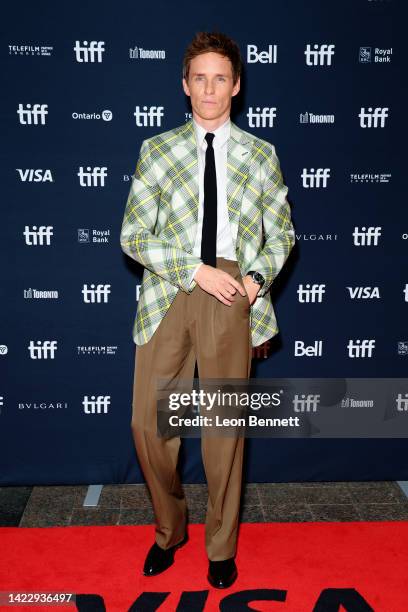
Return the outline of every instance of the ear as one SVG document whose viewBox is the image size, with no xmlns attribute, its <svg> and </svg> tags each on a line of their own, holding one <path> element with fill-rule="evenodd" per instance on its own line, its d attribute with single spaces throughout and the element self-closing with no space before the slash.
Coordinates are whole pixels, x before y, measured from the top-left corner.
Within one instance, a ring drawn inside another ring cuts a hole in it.
<svg viewBox="0 0 408 612">
<path fill-rule="evenodd" d="M 190 91 L 186 80 L 183 76 L 182 83 L 182 84 L 184 91 L 187 96 L 190 96 Z"/>
<path fill-rule="evenodd" d="M 240 90 L 240 77 L 238 77 L 237 81 L 234 86 L 232 92 L 232 96 L 235 96 Z"/>
</svg>

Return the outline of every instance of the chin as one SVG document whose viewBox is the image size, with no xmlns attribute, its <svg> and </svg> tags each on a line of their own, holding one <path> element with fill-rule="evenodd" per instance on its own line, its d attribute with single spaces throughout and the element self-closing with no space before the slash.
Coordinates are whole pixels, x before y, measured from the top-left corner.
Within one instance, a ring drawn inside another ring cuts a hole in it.
<svg viewBox="0 0 408 612">
<path fill-rule="evenodd" d="M 214 118 L 218 116 L 218 110 L 214 108 L 215 109 L 202 109 L 202 115 L 206 118 Z"/>
</svg>

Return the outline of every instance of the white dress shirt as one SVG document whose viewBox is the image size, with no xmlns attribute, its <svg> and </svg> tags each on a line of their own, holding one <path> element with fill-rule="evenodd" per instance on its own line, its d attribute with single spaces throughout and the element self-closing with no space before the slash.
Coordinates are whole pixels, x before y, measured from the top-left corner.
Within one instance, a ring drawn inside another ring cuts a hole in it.
<svg viewBox="0 0 408 612">
<path fill-rule="evenodd" d="M 226 185 L 227 181 L 227 146 L 231 125 L 229 117 L 222 125 L 212 132 L 215 136 L 213 140 L 213 145 L 216 170 L 217 192 L 217 227 L 216 256 L 232 260 L 237 260 L 228 217 Z M 194 245 L 193 252 L 197 257 L 201 257 L 201 246 L 202 228 L 204 208 L 204 176 L 206 149 L 208 145 L 205 136 L 209 130 L 199 125 L 193 117 L 193 122 L 197 144 L 199 179 L 199 203 L 197 229 Z M 198 269 L 204 263 L 202 262 L 194 268 L 191 277 L 192 281 Z"/>
</svg>

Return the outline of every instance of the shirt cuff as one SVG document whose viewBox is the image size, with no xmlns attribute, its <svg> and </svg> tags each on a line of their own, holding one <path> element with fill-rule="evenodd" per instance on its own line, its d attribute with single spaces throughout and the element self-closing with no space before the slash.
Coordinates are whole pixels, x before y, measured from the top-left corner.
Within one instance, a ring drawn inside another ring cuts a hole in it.
<svg viewBox="0 0 408 612">
<path fill-rule="evenodd" d="M 195 277 L 197 271 L 201 265 L 203 265 L 204 262 L 200 262 L 195 268 L 193 271 L 190 281 L 190 283 L 189 287 L 191 287 L 192 284 Z"/>
</svg>

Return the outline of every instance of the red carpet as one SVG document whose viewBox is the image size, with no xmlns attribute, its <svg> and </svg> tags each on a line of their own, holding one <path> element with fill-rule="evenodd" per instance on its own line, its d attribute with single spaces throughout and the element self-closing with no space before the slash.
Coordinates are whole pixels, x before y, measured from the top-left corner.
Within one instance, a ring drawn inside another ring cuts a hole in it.
<svg viewBox="0 0 408 612">
<path fill-rule="evenodd" d="M 207 560 L 204 545 L 204 525 L 189 524 L 189 542 L 176 552 L 176 563 L 163 574 L 149 578 L 141 576 L 140 572 L 145 556 L 154 536 L 154 526 L 18 528 L 0 528 L 0 591 L 52 591 L 99 595 L 100 607 L 92 605 L 98 597 L 82 597 L 78 610 L 106 610 L 110 612 L 133 610 L 187 611 L 246 610 L 294 612 L 363 612 L 371 610 L 378 612 L 408 612 L 407 562 L 408 546 L 408 521 L 385 522 L 241 524 L 237 560 L 239 575 L 233 586 L 225 590 L 214 589 L 206 581 Z M 75 610 L 75 607 L 40 606 L 0 606 L 1 610 L 30 610 L 34 611 Z"/>
</svg>

